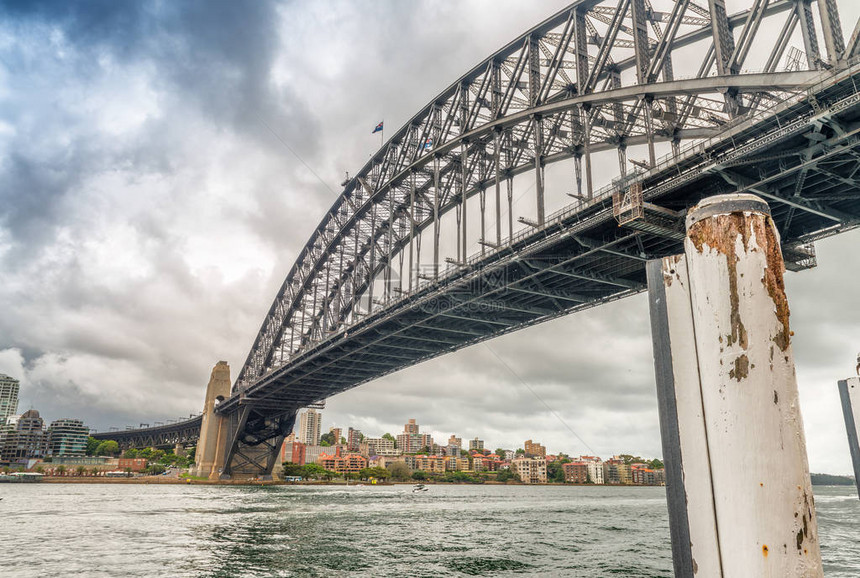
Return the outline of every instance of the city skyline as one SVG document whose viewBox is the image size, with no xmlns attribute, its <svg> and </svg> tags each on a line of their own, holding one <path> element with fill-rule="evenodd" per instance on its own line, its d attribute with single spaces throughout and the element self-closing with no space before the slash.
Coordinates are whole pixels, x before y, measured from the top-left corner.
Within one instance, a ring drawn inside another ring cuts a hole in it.
<svg viewBox="0 0 860 578">
<path fill-rule="evenodd" d="M 370 131 L 382 117 L 388 127 L 398 128 L 412 113 L 483 57 L 566 4 L 563 0 L 527 6 L 512 1 L 500 3 L 493 32 L 466 34 L 466 23 L 487 5 L 475 2 L 455 6 L 346 3 L 283 6 L 279 11 L 261 4 L 242 13 L 178 11 L 173 17 L 175 38 L 146 38 L 147 13 L 123 14 L 102 7 L 97 15 L 80 6 L 54 16 L 20 7 L 0 27 L 13 42 L 0 47 L 0 155 L 11 160 L 0 168 L 0 179 L 11 185 L 0 191 L 0 310 L 0 371 L 22 380 L 20 407 L 32 406 L 59 417 L 77 416 L 101 430 L 200 412 L 208 371 L 217 359 L 230 359 L 234 380 L 274 294 L 310 232 L 329 205 L 345 170 L 356 171 L 379 144 Z M 365 431 L 391 431 L 403 415 L 414 416 L 434 436 L 494 439 L 503 447 L 532 437 L 552 452 L 608 454 L 608 447 L 621 447 L 642 455 L 661 455 L 646 298 L 641 295 L 480 344 L 386 377 L 330 399 L 326 411 L 335 423 Z M 801 399 L 812 471 L 846 474 L 852 472 L 835 382 L 853 373 L 860 319 L 845 274 L 860 269 L 859 231 L 818 243 L 818 269 L 787 276 Z M 182 41 L 200 58 L 226 64 L 193 74 L 158 50 L 158 40 Z M 254 33 L 220 34 L 240 17 Z M 843 22 L 854 22 L 860 6 L 844 5 Z M 306 29 L 286 34 L 286 21 L 305 21 Z M 452 48 L 445 60 L 431 57 L 439 43 Z M 39 166 L 52 166 L 53 177 L 36 174 Z M 408 42 L 414 49 L 408 58 L 397 49 Z M 376 37 L 362 32 L 382 27 L 387 33 Z M 350 86 L 350 98 L 342 99 L 342 86 Z M 346 39 L 363 36 L 360 46 Z"/>
</svg>

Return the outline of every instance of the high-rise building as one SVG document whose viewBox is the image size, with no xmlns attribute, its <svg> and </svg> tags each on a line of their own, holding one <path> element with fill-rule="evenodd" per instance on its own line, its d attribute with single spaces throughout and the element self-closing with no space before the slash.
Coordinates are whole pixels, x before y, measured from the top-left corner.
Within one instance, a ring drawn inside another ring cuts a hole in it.
<svg viewBox="0 0 860 578">
<path fill-rule="evenodd" d="M 320 444 L 321 415 L 315 409 L 308 409 L 300 414 L 298 437 L 298 441 L 309 446 L 316 446 Z"/>
<path fill-rule="evenodd" d="M 342 432 L 342 428 L 333 427 L 329 429 L 329 433 L 331 434 L 334 439 L 334 443 L 331 445 L 337 445 L 341 443 Z"/>
<path fill-rule="evenodd" d="M 62 456 L 85 456 L 87 441 L 89 430 L 81 420 L 64 418 L 56 420 L 50 424 L 47 432 L 48 446 L 47 451 L 48 455 L 57 457 Z"/>
<path fill-rule="evenodd" d="M 17 413 L 19 390 L 19 381 L 5 374 L 0 374 L 0 427 L 5 426 L 9 417 Z"/>
<path fill-rule="evenodd" d="M 449 446 L 455 445 L 459 448 L 463 448 L 462 438 L 456 436 L 452 434 L 449 438 L 448 443 Z"/>
<path fill-rule="evenodd" d="M 415 419 L 409 419 L 407 424 L 404 425 L 404 433 L 411 434 L 419 434 L 419 425 L 417 424 Z"/>
<path fill-rule="evenodd" d="M 524 449 L 526 457 L 546 457 L 546 448 L 537 442 L 532 442 L 532 440 L 526 440 L 524 443 Z"/>
<path fill-rule="evenodd" d="M 46 454 L 47 440 L 43 421 L 38 411 L 30 409 L 19 417 L 14 425 L 7 425 L 4 431 L 3 442 L 0 452 L 0 461 L 9 462 L 19 462 L 34 459 L 44 458 Z"/>
<path fill-rule="evenodd" d="M 484 441 L 477 438 L 477 437 L 469 441 L 469 451 L 475 450 L 479 450 L 479 451 L 484 449 Z"/>
<path fill-rule="evenodd" d="M 354 429 L 351 426 L 348 430 L 347 443 L 347 451 L 352 452 L 358 452 L 361 440 L 363 437 L 360 430 Z"/>
</svg>

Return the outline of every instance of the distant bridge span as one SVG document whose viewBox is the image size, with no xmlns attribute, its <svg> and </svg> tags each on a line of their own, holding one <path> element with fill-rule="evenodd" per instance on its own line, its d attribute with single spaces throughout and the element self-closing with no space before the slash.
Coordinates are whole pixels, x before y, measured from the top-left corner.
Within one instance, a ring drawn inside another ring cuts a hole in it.
<svg viewBox="0 0 860 578">
<path fill-rule="evenodd" d="M 292 430 L 298 409 L 389 373 L 496 336 L 645 290 L 645 261 L 680 252 L 685 211 L 706 196 L 746 190 L 767 199 L 781 235 L 787 267 L 795 270 L 814 266 L 814 240 L 856 227 L 860 221 L 860 32 L 845 43 L 835 0 L 750 2 L 752 8 L 729 16 L 721 0 L 702 6 L 688 0 L 579 0 L 499 50 L 443 91 L 396 132 L 344 188 L 299 255 L 268 312 L 230 396 L 215 409 L 228 426 L 221 474 L 255 476 L 270 473 L 282 438 Z M 576 200 L 547 215 L 547 198 L 561 187 Z M 514 220 L 515 198 L 530 198 L 528 214 Z M 745 72 L 751 54 L 761 57 L 759 72 Z M 558 163 L 567 176 L 553 178 L 546 168 Z"/>
<path fill-rule="evenodd" d="M 150 427 L 100 432 L 94 432 L 89 435 L 99 440 L 116 440 L 121 449 L 142 448 L 171 448 L 179 444 L 185 446 L 196 445 L 200 435 L 202 416 L 198 415 L 185 420 Z"/>
</svg>

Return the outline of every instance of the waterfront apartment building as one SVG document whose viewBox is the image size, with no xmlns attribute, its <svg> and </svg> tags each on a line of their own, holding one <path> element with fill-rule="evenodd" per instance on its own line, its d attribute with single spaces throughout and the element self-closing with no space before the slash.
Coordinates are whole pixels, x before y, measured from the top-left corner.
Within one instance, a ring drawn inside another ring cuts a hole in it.
<svg viewBox="0 0 860 578">
<path fill-rule="evenodd" d="M 638 485 L 665 485 L 665 475 L 663 469 L 652 469 L 644 466 L 642 467 L 633 467 L 631 471 L 632 475 L 632 483 Z"/>
<path fill-rule="evenodd" d="M 64 418 L 53 421 L 50 425 L 47 431 L 47 454 L 51 456 L 84 456 L 86 452 L 87 439 L 89 434 L 89 430 L 82 421 L 77 419 Z"/>
<path fill-rule="evenodd" d="M 313 409 L 308 409 L 300 414 L 298 437 L 298 441 L 309 446 L 316 446 L 320 444 L 320 440 L 321 414 Z M 339 443 L 339 438 L 336 442 Z"/>
<path fill-rule="evenodd" d="M 588 475 L 592 483 L 598 485 L 604 485 L 604 471 L 603 464 L 598 462 L 585 462 L 588 469 Z"/>
<path fill-rule="evenodd" d="M 19 381 L 12 377 L 4 374 L 0 374 L 0 428 L 6 425 L 8 418 L 17 413 L 19 390 Z"/>
<path fill-rule="evenodd" d="M 631 465 L 625 464 L 621 460 L 611 459 L 603 463 L 605 483 L 610 484 L 628 485 L 633 483 Z"/>
<path fill-rule="evenodd" d="M 4 428 L 0 450 L 0 461 L 9 463 L 22 462 L 33 459 L 42 459 L 46 457 L 47 443 L 47 438 L 44 426 L 44 422 L 38 411 L 31 409 L 24 413 L 15 421 Z"/>
<path fill-rule="evenodd" d="M 351 453 L 343 456 L 339 455 L 330 455 L 325 453 L 320 455 L 316 463 L 327 470 L 342 474 L 357 474 L 363 469 L 367 467 L 368 460 L 359 454 Z"/>
<path fill-rule="evenodd" d="M 414 470 L 419 470 L 430 473 L 444 473 L 446 470 L 446 459 L 438 456 L 414 455 L 408 455 L 403 457 L 408 467 Z"/>
<path fill-rule="evenodd" d="M 465 458 L 453 456 L 449 456 L 445 458 L 445 471 L 470 471 L 470 462 L 468 458 Z"/>
<path fill-rule="evenodd" d="M 532 440 L 525 440 L 524 445 L 525 457 L 539 457 L 541 458 L 546 457 L 546 448 L 537 442 L 532 442 Z"/>
<path fill-rule="evenodd" d="M 342 428 L 333 427 L 329 429 L 329 433 L 331 434 L 334 439 L 334 444 L 336 445 L 341 443 L 342 432 Z"/>
<path fill-rule="evenodd" d="M 476 450 L 480 451 L 484 449 L 484 441 L 479 439 L 477 437 L 469 441 L 469 451 Z"/>
<path fill-rule="evenodd" d="M 564 472 L 564 478 L 565 482 L 579 484 L 585 484 L 591 481 L 589 477 L 588 464 L 580 462 L 563 463 L 562 468 Z"/>
<path fill-rule="evenodd" d="M 521 481 L 526 484 L 542 484 L 547 483 L 547 477 L 546 460 L 539 458 L 527 458 L 517 458 L 511 461 L 511 469 L 519 475 Z"/>
</svg>

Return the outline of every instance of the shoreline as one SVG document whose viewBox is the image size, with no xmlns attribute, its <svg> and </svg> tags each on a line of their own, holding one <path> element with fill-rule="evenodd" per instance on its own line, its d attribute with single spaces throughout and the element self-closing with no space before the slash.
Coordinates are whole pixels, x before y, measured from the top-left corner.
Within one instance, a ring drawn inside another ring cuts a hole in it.
<svg viewBox="0 0 860 578">
<path fill-rule="evenodd" d="M 81 477 L 46 476 L 41 481 L 31 483 L 64 484 L 132 484 L 155 485 L 209 485 L 214 486 L 221 485 L 225 486 L 240 485 L 269 486 L 274 485 L 319 486 L 395 486 L 400 485 L 413 486 L 418 484 L 448 486 L 473 485 L 512 486 L 554 486 L 577 487 L 617 487 L 621 488 L 636 487 L 664 487 L 660 486 L 593 484 L 552 483 L 538 484 L 527 484 L 520 482 L 508 482 L 486 481 L 480 484 L 457 482 L 431 481 L 425 480 L 421 481 L 385 482 L 372 483 L 360 481 L 347 484 L 343 481 L 324 481 L 310 480 L 295 482 L 279 480 L 203 480 L 183 478 L 164 478 L 160 476 L 148 476 L 125 478 Z"/>
</svg>

